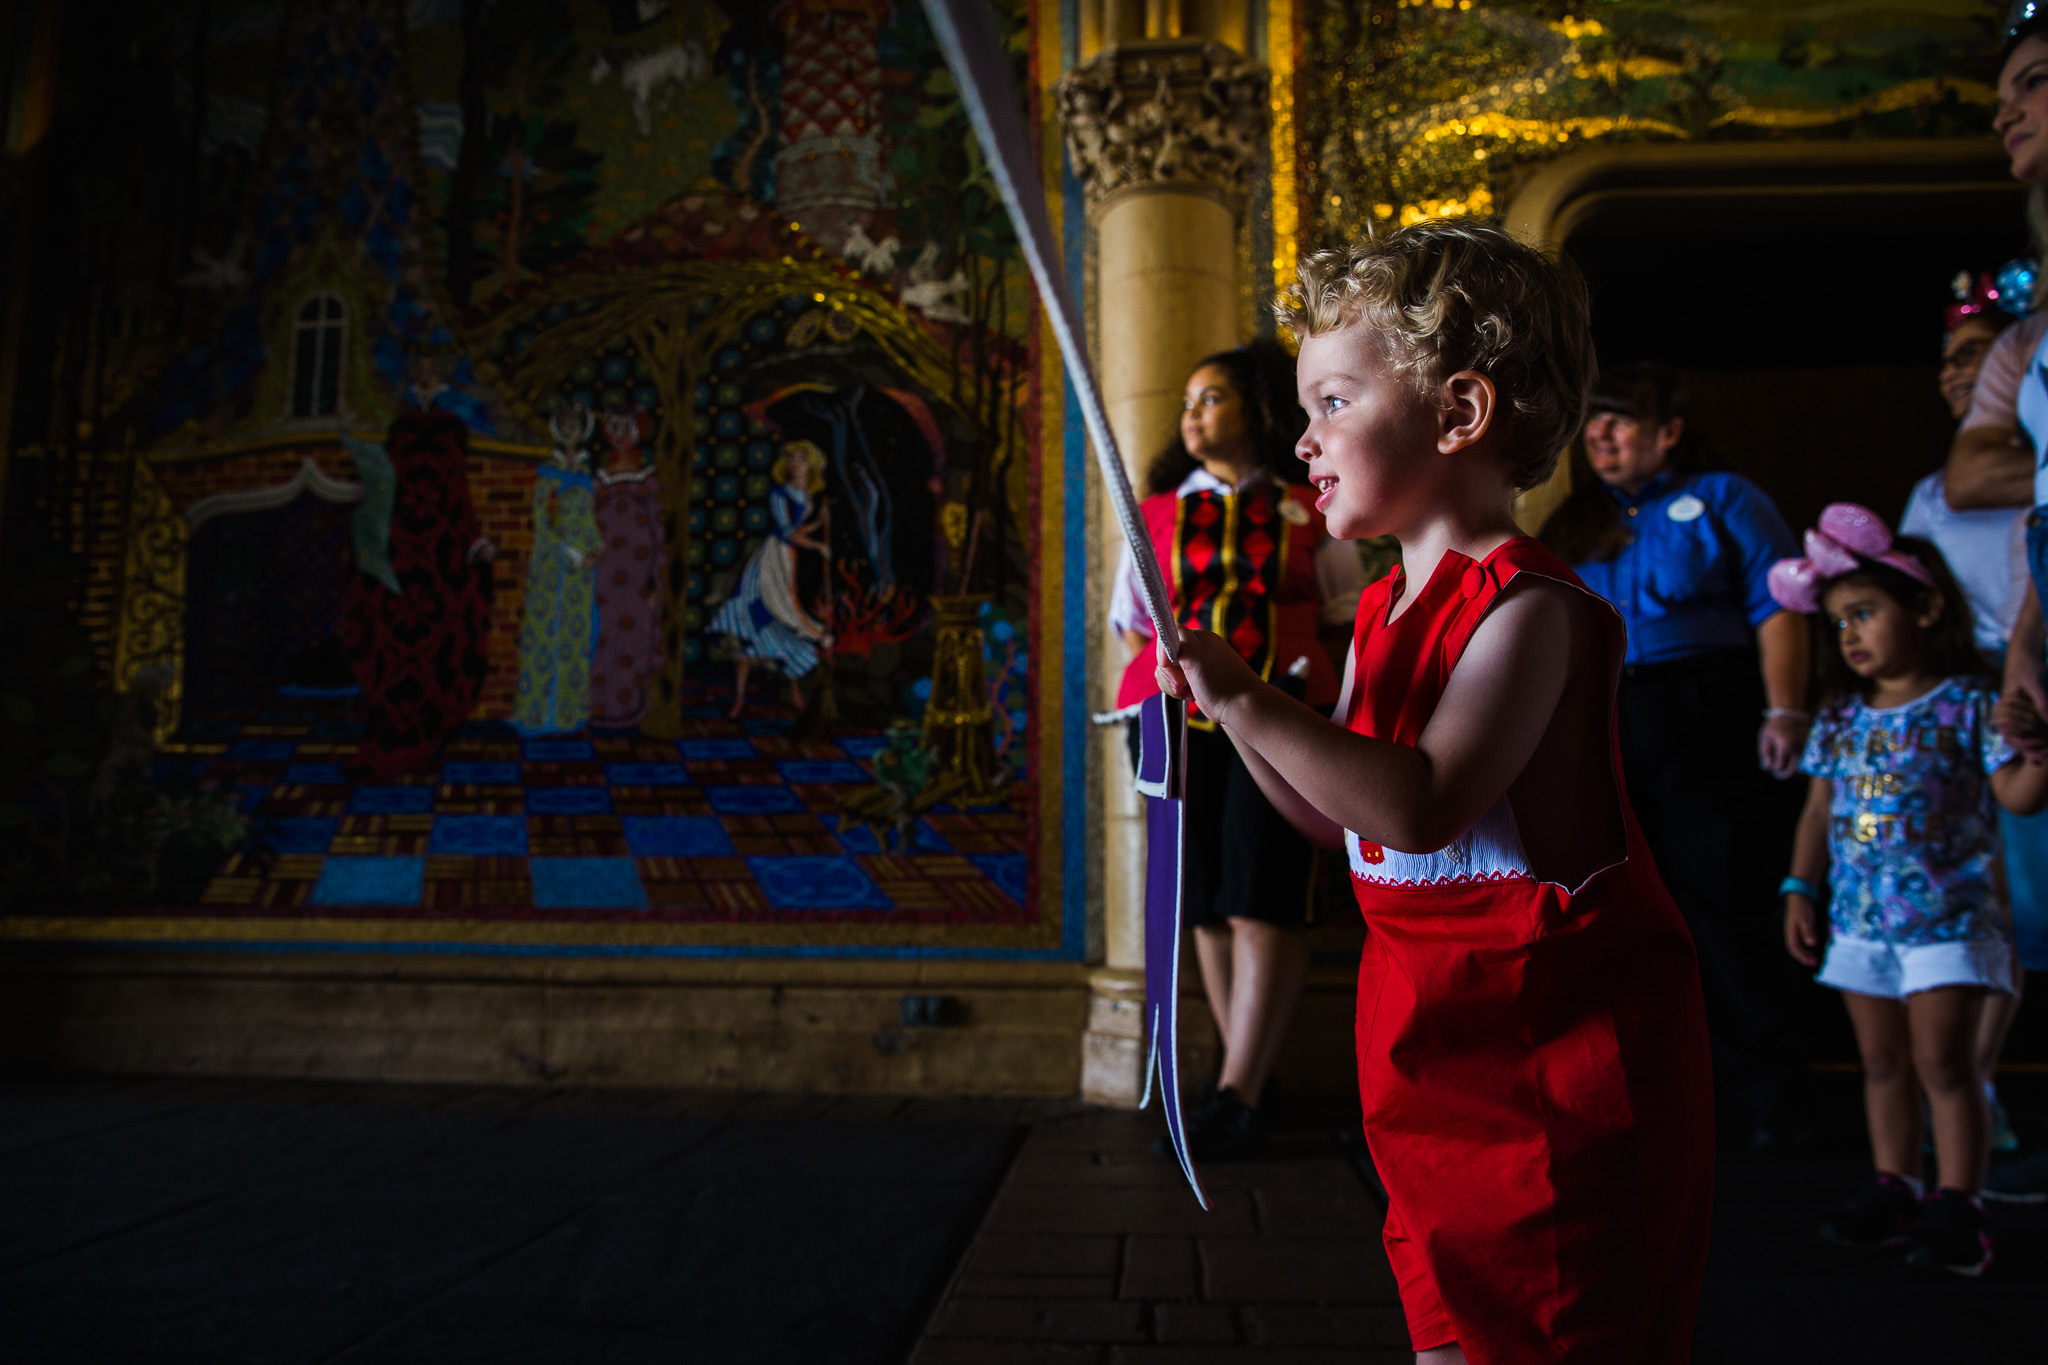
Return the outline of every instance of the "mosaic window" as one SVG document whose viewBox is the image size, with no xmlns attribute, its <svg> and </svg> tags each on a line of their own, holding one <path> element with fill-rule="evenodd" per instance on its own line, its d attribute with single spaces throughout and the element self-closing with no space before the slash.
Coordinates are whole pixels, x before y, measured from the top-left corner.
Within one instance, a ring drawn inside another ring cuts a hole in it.
<svg viewBox="0 0 2048 1365">
<path fill-rule="evenodd" d="M 294 327 L 291 413 L 298 418 L 326 416 L 337 412 L 346 321 L 345 307 L 335 294 L 323 292 L 308 297 L 297 310 Z"/>
</svg>

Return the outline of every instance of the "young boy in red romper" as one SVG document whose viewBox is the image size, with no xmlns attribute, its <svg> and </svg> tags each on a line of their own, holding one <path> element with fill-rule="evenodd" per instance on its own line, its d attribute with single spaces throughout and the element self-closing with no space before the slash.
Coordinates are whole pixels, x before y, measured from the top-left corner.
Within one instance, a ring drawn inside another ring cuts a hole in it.
<svg viewBox="0 0 2048 1365">
<path fill-rule="evenodd" d="M 1687 1361 L 1710 1227 L 1713 1133 L 1707 1036 L 1692 942 L 1645 849 L 1622 788 L 1613 714 L 1625 634 L 1619 616 L 1514 523 L 1515 492 L 1542 484 L 1579 425 L 1594 366 L 1584 286 L 1569 268 L 1493 229 L 1442 223 L 1406 228 L 1347 252 L 1311 256 L 1280 319 L 1300 340 L 1297 384 L 1310 424 L 1298 446 L 1333 536 L 1397 536 L 1403 565 L 1363 595 L 1336 725 L 1257 678 L 1224 639 L 1188 631 L 1160 683 L 1222 724 L 1275 805 L 1313 840 L 1346 847 L 1368 935 L 1359 980 L 1357 1040 L 1365 1131 L 1391 1203 L 1384 1233 L 1419 1362 L 1637 1364 Z"/>
</svg>

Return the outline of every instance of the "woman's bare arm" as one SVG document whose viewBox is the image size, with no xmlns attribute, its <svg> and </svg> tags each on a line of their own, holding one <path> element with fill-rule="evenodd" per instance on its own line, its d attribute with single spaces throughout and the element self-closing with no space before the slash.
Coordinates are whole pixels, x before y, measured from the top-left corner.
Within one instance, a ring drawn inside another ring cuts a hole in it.
<svg viewBox="0 0 2048 1365">
<path fill-rule="evenodd" d="M 2000 805 L 2015 816 L 2031 816 L 2048 807 L 2048 763 L 2024 758 L 2015 758 L 1994 772 L 1991 777 L 1993 792 Z"/>
<path fill-rule="evenodd" d="M 1400 852 L 1433 853 L 1461 835 L 1503 796 L 1533 755 L 1563 694 L 1569 669 L 1572 622 L 1566 587 L 1533 577 L 1510 585 L 1469 642 L 1415 748 L 1351 733 L 1258 679 L 1227 642 L 1208 632 L 1184 632 L 1179 665 L 1161 666 L 1162 686 L 1175 696 L 1192 697 L 1245 749 L 1260 755 L 1274 777 L 1330 823 Z"/>
<path fill-rule="evenodd" d="M 1963 430 L 1954 438 L 1944 478 L 1944 496 L 1949 507 L 1957 511 L 2010 506 L 2029 506 L 2032 502 L 2035 461 L 2031 447 L 2022 442 L 2016 429 L 2000 426 L 1980 426 Z"/>
</svg>

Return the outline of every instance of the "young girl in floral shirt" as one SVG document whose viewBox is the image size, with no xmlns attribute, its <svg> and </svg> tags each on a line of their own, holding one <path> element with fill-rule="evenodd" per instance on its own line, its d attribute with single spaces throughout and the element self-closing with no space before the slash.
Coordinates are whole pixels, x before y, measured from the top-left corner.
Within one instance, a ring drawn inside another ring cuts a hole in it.
<svg viewBox="0 0 2048 1365">
<path fill-rule="evenodd" d="M 2011 990 L 2012 933 L 1997 872 L 2001 854 L 1996 806 L 2027 815 L 2048 806 L 2048 765 L 2022 761 L 1992 723 L 1998 700 L 1975 647 L 1968 603 L 1937 550 L 1915 537 L 1892 538 L 1882 519 L 1863 507 L 1838 502 L 1806 536 L 1807 557 L 1780 561 L 1771 571 L 1772 594 L 1786 608 L 1821 615 L 1815 662 L 1823 707 L 1801 764 L 1812 780 L 1785 892 L 1787 949 L 1843 995 L 1861 1051 L 1875 1174 L 1821 1229 L 1824 1239 L 1858 1249 L 1908 1248 L 1909 1263 L 1976 1277 L 1992 1264 L 1992 1238 L 1979 1196 L 1988 1156 L 1989 1114 L 1972 1047 L 1988 992 Z M 1932 1122 L 1939 1183 L 1930 1193 L 1921 1181 L 1922 1090 Z"/>
</svg>

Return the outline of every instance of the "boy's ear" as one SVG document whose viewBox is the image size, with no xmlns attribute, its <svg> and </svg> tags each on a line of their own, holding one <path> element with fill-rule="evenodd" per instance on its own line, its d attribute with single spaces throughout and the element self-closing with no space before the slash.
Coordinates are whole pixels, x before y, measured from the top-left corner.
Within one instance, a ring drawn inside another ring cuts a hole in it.
<svg viewBox="0 0 2048 1365">
<path fill-rule="evenodd" d="M 1489 430 L 1497 402 L 1497 393 L 1490 379 L 1476 371 L 1464 370 L 1453 374 L 1444 381 L 1440 393 L 1439 452 L 1449 454 L 1478 442 Z"/>
</svg>

